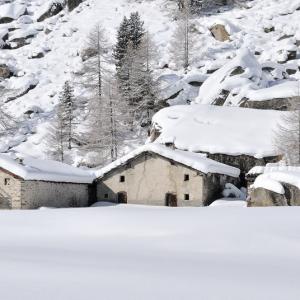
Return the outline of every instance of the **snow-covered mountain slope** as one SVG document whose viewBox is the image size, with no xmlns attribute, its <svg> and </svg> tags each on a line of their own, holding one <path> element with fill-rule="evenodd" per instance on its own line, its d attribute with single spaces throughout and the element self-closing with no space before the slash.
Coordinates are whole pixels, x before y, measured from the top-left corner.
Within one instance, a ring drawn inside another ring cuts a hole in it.
<svg viewBox="0 0 300 300">
<path fill-rule="evenodd" d="M 58 99 L 58 92 L 66 80 L 74 80 L 74 75 L 81 77 L 82 60 L 80 55 L 86 44 L 86 36 L 99 21 L 107 31 L 107 36 L 111 45 L 115 43 L 116 31 L 124 15 L 128 16 L 132 11 L 138 11 L 145 22 L 145 28 L 152 34 L 159 54 L 157 59 L 156 76 L 160 78 L 163 99 L 171 99 L 169 104 L 182 104 L 195 100 L 201 103 L 203 98 L 202 83 L 212 77 L 211 73 L 229 63 L 238 55 L 238 51 L 246 47 L 253 57 L 253 73 L 247 63 L 243 74 L 236 74 L 239 78 L 239 91 L 233 89 L 229 91 L 238 99 L 245 97 L 261 98 L 261 95 L 255 94 L 258 89 L 264 89 L 263 93 L 268 93 L 267 88 L 271 87 L 276 90 L 276 85 L 300 79 L 299 65 L 300 25 L 300 0 L 254 0 L 247 3 L 249 9 L 226 7 L 220 12 L 210 13 L 191 19 L 192 36 L 191 65 L 188 74 L 176 68 L 170 43 L 177 22 L 174 17 L 177 7 L 175 1 L 161 0 L 138 1 L 134 0 L 86 0 L 70 13 L 65 8 L 52 17 L 46 18 L 48 9 L 54 3 L 59 4 L 65 1 L 43 0 L 14 0 L 0 6 L 0 76 L 4 74 L 0 81 L 6 92 L 1 99 L 3 109 L 21 121 L 20 130 L 13 136 L 1 138 L 1 151 L 5 151 L 9 148 L 40 157 L 45 157 L 45 137 L 47 133 L 47 127 L 53 116 L 53 112 Z M 220 42 L 212 36 L 210 29 L 214 24 L 224 25 L 230 37 L 230 41 Z M 75 85 L 75 93 L 78 98 L 84 96 L 84 90 Z M 255 73 L 258 80 L 244 75 Z"/>
</svg>

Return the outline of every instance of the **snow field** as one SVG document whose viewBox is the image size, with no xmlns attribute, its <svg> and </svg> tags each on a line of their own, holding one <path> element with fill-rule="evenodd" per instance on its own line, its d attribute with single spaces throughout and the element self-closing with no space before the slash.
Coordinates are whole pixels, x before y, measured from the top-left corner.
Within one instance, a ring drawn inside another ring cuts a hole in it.
<svg viewBox="0 0 300 300">
<path fill-rule="evenodd" d="M 267 300 L 297 300 L 300 296 L 298 279 L 300 275 L 299 208 L 259 208 L 247 209 L 242 207 L 174 208 L 143 207 L 119 205 L 81 209 L 46 209 L 38 211 L 0 211 L 0 260 L 1 298 L 8 300 L 56 299 L 61 300 L 69 299 L 76 300 L 100 298 L 110 300 L 124 299 L 163 300 L 201 299 L 214 300 L 226 299 L 237 300 Z"/>
</svg>

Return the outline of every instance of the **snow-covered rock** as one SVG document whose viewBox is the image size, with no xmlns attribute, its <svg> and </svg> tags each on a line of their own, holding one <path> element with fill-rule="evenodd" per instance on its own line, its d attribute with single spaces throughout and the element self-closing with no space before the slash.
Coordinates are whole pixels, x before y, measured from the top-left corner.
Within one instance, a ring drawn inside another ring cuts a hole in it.
<svg viewBox="0 0 300 300">
<path fill-rule="evenodd" d="M 242 49 L 235 58 L 226 64 L 220 69 L 211 75 L 200 88 L 198 97 L 196 98 L 195 103 L 208 104 L 217 104 L 221 105 L 226 104 L 235 104 L 237 105 L 244 95 L 249 89 L 256 89 L 266 87 L 267 83 L 265 79 L 260 65 L 252 53 L 247 49 Z M 223 91 L 227 91 L 229 96 L 224 99 L 223 103 L 216 103 Z"/>
<path fill-rule="evenodd" d="M 278 155 L 277 151 L 274 149 L 273 138 L 278 123 L 282 116 L 282 112 L 267 110 L 261 110 L 233 107 L 224 107 L 208 105 L 195 104 L 193 105 L 180 105 L 162 109 L 154 116 L 153 121 L 154 126 L 160 134 L 156 141 L 161 144 L 172 143 L 179 149 L 197 152 L 219 153 L 236 156 L 243 154 L 259 158 Z"/>
<path fill-rule="evenodd" d="M 26 6 L 23 4 L 17 4 L 13 2 L 14 3 L 8 3 L 0 6 L 0 24 L 3 23 L 9 23 L 17 19 L 26 12 Z"/>
</svg>

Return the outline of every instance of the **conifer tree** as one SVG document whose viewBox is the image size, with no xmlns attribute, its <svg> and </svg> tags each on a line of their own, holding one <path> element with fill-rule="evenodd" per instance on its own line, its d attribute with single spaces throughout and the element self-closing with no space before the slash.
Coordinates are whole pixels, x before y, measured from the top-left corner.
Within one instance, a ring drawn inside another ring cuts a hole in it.
<svg viewBox="0 0 300 300">
<path fill-rule="evenodd" d="M 72 149 L 72 143 L 75 116 L 74 114 L 75 108 L 75 103 L 74 90 L 72 86 L 68 80 L 64 84 L 63 89 L 61 92 L 59 97 L 61 105 L 62 112 L 61 113 L 62 120 L 65 126 L 66 134 L 67 132 L 67 136 L 68 150 Z"/>
<path fill-rule="evenodd" d="M 113 55 L 116 62 L 116 66 L 117 68 L 121 67 L 122 61 L 124 57 L 126 54 L 129 41 L 129 30 L 130 26 L 129 21 L 125 16 L 122 21 L 118 30 L 117 37 L 117 42 L 114 49 Z"/>
<path fill-rule="evenodd" d="M 121 23 L 117 35 L 117 43 L 114 49 L 114 57 L 116 61 L 116 67 L 119 68 L 122 66 L 123 57 L 124 58 L 128 51 L 129 43 L 131 48 L 135 50 L 138 49 L 142 41 L 142 39 L 145 33 L 144 26 L 144 22 L 142 21 L 138 12 L 133 12 L 135 13 L 131 13 L 129 20 L 125 16 Z"/>
</svg>

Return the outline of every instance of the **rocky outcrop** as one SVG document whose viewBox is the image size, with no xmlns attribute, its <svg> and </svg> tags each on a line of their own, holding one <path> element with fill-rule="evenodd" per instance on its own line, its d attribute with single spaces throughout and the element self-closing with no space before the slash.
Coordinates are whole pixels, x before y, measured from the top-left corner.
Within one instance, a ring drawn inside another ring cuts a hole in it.
<svg viewBox="0 0 300 300">
<path fill-rule="evenodd" d="M 71 11 L 77 7 L 77 6 L 83 2 L 83 0 L 67 0 L 67 4 L 69 11 Z"/>
<path fill-rule="evenodd" d="M 247 204 L 248 207 L 257 207 L 276 206 L 287 206 L 288 204 L 285 195 L 279 194 L 269 190 L 262 188 L 256 188 L 258 189 L 253 189 L 250 194 Z"/>
<path fill-rule="evenodd" d="M 34 89 L 37 85 L 37 83 L 35 84 L 33 83 L 31 84 L 24 90 L 20 92 L 19 92 L 15 95 L 7 97 L 7 100 L 6 98 L 5 103 L 7 103 L 15 100 L 25 95 L 30 91 Z"/>
<path fill-rule="evenodd" d="M 65 5 L 63 2 L 57 2 L 53 1 L 53 2 L 48 8 L 37 20 L 39 22 L 41 22 L 48 18 L 49 18 L 56 15 L 64 9 Z"/>
<path fill-rule="evenodd" d="M 253 101 L 246 98 L 243 99 L 240 104 L 240 107 L 250 108 L 257 109 L 263 109 L 268 110 L 270 109 L 275 110 L 286 111 L 290 109 L 293 102 L 296 101 L 296 97 L 292 97 L 294 98 L 279 98 L 267 100 L 259 101 Z"/>
<path fill-rule="evenodd" d="M 215 39 L 222 42 L 229 41 L 230 39 L 230 35 L 227 31 L 224 25 L 218 24 L 216 24 L 210 28 L 210 30 Z"/>
<path fill-rule="evenodd" d="M 218 97 L 217 97 L 213 103 L 213 105 L 217 105 L 220 106 L 224 105 L 225 102 L 230 93 L 230 92 L 226 90 L 222 90 Z"/>
<path fill-rule="evenodd" d="M 0 64 L 0 80 L 2 79 L 6 79 L 12 76 L 12 73 L 8 66 L 4 64 Z"/>
</svg>

